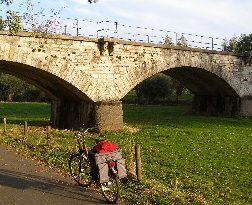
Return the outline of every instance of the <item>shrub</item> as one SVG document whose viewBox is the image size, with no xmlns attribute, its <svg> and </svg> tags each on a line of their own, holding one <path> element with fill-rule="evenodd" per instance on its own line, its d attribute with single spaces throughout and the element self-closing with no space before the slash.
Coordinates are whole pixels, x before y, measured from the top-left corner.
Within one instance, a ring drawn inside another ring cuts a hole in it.
<svg viewBox="0 0 252 205">
<path fill-rule="evenodd" d="M 163 98 L 168 97 L 171 93 L 171 80 L 169 76 L 159 73 L 161 74 L 157 74 L 145 80 L 136 86 L 136 90 L 139 103 L 143 103 L 143 101 L 147 101 L 148 104 L 156 103 L 154 102 L 159 98 Z"/>
</svg>

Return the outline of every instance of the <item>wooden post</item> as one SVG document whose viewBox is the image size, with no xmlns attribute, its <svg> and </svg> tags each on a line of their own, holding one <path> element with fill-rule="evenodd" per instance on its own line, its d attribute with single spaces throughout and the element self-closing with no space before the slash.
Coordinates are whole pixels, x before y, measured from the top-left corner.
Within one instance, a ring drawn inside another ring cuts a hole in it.
<svg viewBox="0 0 252 205">
<path fill-rule="evenodd" d="M 4 128 L 3 132 L 5 135 L 7 131 L 6 128 L 6 124 L 7 124 L 6 122 L 6 118 L 3 118 Z"/>
<path fill-rule="evenodd" d="M 136 145 L 135 147 L 135 151 L 136 167 L 136 172 L 137 178 L 138 180 L 142 180 L 142 176 L 141 161 L 140 146 L 141 145 Z"/>
<path fill-rule="evenodd" d="M 27 121 L 25 121 L 24 124 L 24 135 L 27 136 Z"/>
<path fill-rule="evenodd" d="M 47 138 L 48 140 L 51 134 L 51 126 L 49 126 L 51 125 L 47 126 Z"/>
<path fill-rule="evenodd" d="M 50 142 L 51 130 L 51 126 L 49 125 L 47 126 L 46 135 L 46 143 L 48 146 Z"/>
</svg>

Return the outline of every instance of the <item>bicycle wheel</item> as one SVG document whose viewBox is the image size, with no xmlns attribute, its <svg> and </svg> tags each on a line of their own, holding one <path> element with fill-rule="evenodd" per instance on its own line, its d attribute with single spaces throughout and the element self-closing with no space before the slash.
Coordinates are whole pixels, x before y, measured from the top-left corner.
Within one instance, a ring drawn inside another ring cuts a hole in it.
<svg viewBox="0 0 252 205">
<path fill-rule="evenodd" d="M 73 154 L 70 158 L 69 163 L 69 167 L 71 175 L 76 182 L 81 186 L 87 187 L 88 186 L 92 183 L 92 179 L 90 162 L 81 155 L 79 154 Z"/>
<path fill-rule="evenodd" d="M 101 183 L 100 184 L 102 192 L 103 195 L 106 200 L 110 203 L 116 203 L 119 197 L 119 180 L 116 174 L 114 173 L 110 170 L 109 173 L 109 182 Z"/>
</svg>

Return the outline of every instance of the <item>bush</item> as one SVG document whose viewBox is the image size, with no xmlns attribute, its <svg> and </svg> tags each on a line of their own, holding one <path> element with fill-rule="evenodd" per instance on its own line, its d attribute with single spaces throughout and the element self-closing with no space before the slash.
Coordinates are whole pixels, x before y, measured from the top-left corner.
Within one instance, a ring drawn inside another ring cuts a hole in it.
<svg viewBox="0 0 252 205">
<path fill-rule="evenodd" d="M 161 74 L 157 74 L 145 80 L 136 86 L 136 91 L 139 103 L 143 103 L 145 101 L 149 104 L 155 103 L 155 101 L 159 98 L 163 98 L 168 97 L 171 93 L 171 80 L 169 76 L 159 73 Z"/>
<path fill-rule="evenodd" d="M 29 101 L 33 102 L 38 101 L 45 101 L 49 100 L 45 97 L 45 93 L 40 90 L 32 85 L 27 83 L 24 81 L 14 76 L 2 73 L 0 73 L 0 100 L 5 100 L 10 102 L 13 101 Z"/>
</svg>

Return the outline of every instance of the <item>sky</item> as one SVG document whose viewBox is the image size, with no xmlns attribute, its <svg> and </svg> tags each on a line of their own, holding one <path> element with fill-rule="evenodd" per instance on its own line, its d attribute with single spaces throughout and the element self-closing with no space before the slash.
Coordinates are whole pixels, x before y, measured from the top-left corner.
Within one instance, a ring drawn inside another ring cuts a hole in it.
<svg viewBox="0 0 252 205">
<path fill-rule="evenodd" d="M 99 0 L 99 2 L 91 4 L 84 0 L 41 0 L 33 11 L 44 9 L 44 14 L 52 15 L 52 10 L 60 11 L 58 15 L 63 18 L 79 19 L 84 20 L 89 20 L 94 22 L 107 21 L 112 25 L 115 22 L 119 22 L 119 25 L 126 25 L 118 27 L 118 31 L 125 32 L 131 32 L 133 27 L 149 28 L 143 31 L 147 33 L 153 29 L 157 30 L 161 30 L 178 33 L 184 33 L 202 36 L 225 39 L 229 39 L 235 36 L 238 37 L 242 34 L 252 34 L 252 28 L 250 24 L 252 20 L 252 0 L 164 0 Z M 1 4 L 0 9 L 10 9 L 25 12 L 27 6 L 19 6 L 27 0 L 14 0 L 14 3 L 7 8 L 5 5 Z M 86 30 L 94 30 L 94 26 L 86 25 Z M 106 28 L 106 23 L 104 23 L 102 28 Z M 159 35 L 157 31 L 154 35 Z M 32 0 L 33 4 L 37 2 Z M 68 24 L 74 24 L 72 22 Z M 136 33 L 138 32 L 133 29 Z"/>
</svg>

